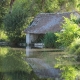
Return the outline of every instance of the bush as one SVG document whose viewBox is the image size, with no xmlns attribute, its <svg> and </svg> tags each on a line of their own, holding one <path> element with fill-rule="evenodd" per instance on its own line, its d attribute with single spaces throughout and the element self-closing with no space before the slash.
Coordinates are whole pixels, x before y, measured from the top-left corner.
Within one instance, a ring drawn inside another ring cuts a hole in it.
<svg viewBox="0 0 80 80">
<path fill-rule="evenodd" d="M 57 47 L 57 41 L 56 43 L 57 38 L 55 34 L 53 33 L 46 33 L 43 40 L 44 46 L 44 47 L 48 48 L 52 48 L 55 47 L 53 48 Z"/>
</svg>

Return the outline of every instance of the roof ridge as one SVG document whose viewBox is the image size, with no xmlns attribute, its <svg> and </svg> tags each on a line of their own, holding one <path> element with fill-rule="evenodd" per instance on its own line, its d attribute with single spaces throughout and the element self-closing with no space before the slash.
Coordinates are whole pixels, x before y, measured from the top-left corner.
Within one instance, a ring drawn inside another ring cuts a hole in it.
<svg viewBox="0 0 80 80">
<path fill-rule="evenodd" d="M 71 11 L 69 12 L 62 12 L 50 13 L 40 13 L 37 15 L 43 14 L 47 15 L 48 14 L 52 14 L 50 15 L 55 14 L 60 14 L 69 13 L 73 13 L 77 11 Z"/>
</svg>

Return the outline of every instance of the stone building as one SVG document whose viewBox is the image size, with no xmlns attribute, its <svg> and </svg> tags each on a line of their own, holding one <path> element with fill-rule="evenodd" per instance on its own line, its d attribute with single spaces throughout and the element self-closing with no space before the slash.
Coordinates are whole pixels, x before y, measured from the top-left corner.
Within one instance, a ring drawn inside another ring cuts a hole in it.
<svg viewBox="0 0 80 80">
<path fill-rule="evenodd" d="M 72 14 L 79 18 L 80 18 L 79 13 L 77 12 L 65 12 L 63 13 L 41 13 L 39 14 L 33 19 L 32 24 L 31 24 L 26 28 L 24 32 L 26 33 L 26 43 L 28 44 L 32 44 L 30 43 L 35 42 L 36 44 L 36 40 L 40 38 L 40 37 L 45 35 L 45 34 L 49 32 L 54 32 L 52 33 L 57 32 L 58 32 L 62 30 L 63 29 L 59 26 L 63 25 L 61 24 L 64 23 L 64 17 L 70 18 L 71 13 Z"/>
</svg>

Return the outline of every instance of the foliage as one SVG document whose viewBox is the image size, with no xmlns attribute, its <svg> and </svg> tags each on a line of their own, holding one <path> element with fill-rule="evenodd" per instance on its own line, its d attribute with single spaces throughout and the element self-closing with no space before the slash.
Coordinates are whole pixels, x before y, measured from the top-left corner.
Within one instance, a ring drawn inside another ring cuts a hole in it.
<svg viewBox="0 0 80 80">
<path fill-rule="evenodd" d="M 71 0 L 71 1 L 70 0 L 64 1 L 64 0 L 35 0 L 33 2 L 34 3 L 34 7 L 35 7 L 36 11 L 39 11 L 39 12 L 57 12 L 57 11 L 69 11 L 73 9 L 76 8 L 76 5 L 78 5 L 75 3 L 76 1 L 75 0 Z M 72 4 L 73 4 L 73 5 Z M 71 6 L 72 5 L 72 6 Z"/>
<path fill-rule="evenodd" d="M 62 70 L 61 79 L 68 80 L 75 80 L 77 75 L 77 71 L 75 67 L 69 65 L 63 66 L 64 65 L 59 65 L 55 68 L 60 68 L 61 72 Z"/>
<path fill-rule="evenodd" d="M 63 46 L 69 46 L 74 40 L 76 38 L 80 37 L 80 31 L 79 26 L 67 18 L 64 18 L 65 22 L 66 23 L 62 23 L 64 24 L 60 27 L 62 27 L 62 31 L 61 32 L 56 34 L 58 36 L 58 40 L 56 41 L 60 42 Z"/>
<path fill-rule="evenodd" d="M 27 79 L 32 80 L 33 77 L 35 78 L 36 76 L 34 74 L 32 71 L 31 67 L 30 67 L 26 61 L 24 61 L 23 57 L 24 59 L 25 55 L 24 52 L 20 50 L 10 49 L 12 48 L 5 48 L 7 47 L 3 48 L 0 47 L 0 80 L 24 80 L 22 79 L 26 80 Z M 33 76 L 31 77 L 29 76 L 33 75 L 35 76 Z M 16 53 L 17 52 L 19 53 Z"/>
<path fill-rule="evenodd" d="M 4 21 L 5 27 L 6 32 L 7 30 L 7 34 L 11 42 L 14 42 L 14 44 L 18 43 L 18 41 L 19 43 L 22 38 L 24 39 L 24 36 L 22 36 L 22 31 L 24 30 L 23 26 L 25 22 L 27 15 L 27 6 L 26 8 L 27 1 L 26 0 L 22 1 L 23 0 L 19 1 L 16 1 L 14 4 L 13 9 L 12 7 L 12 12 L 5 15 Z M 17 6 L 17 4 L 18 4 L 18 5 Z"/>
<path fill-rule="evenodd" d="M 76 73 L 77 73 L 76 69 L 74 67 L 70 66 L 64 66 L 66 67 L 62 67 L 61 70 L 64 70 L 62 74 L 62 78 L 64 78 L 66 80 L 75 80 L 75 79 L 77 75 Z"/>
<path fill-rule="evenodd" d="M 77 0 L 76 4 L 77 2 L 77 8 L 76 6 L 77 11 L 80 11 L 80 0 Z"/>
<path fill-rule="evenodd" d="M 76 19 L 72 20 L 77 24 L 80 24 L 80 18 Z"/>
<path fill-rule="evenodd" d="M 12 50 L 9 48 L 2 48 L 0 47 L 0 80 L 16 80 L 14 79 L 18 80 L 19 78 L 23 79 L 21 78 L 25 78 L 25 75 L 29 75 L 30 74 L 32 70 L 26 61 L 23 60 L 24 54 L 21 52 L 19 50 L 17 55 L 16 52 L 17 51 Z M 4 79 L 2 78 L 1 78 L 3 75 Z M 20 76 L 18 75 L 22 75 L 22 77 Z"/>
<path fill-rule="evenodd" d="M 0 29 L 2 26 L 3 22 L 3 18 L 5 14 L 6 14 L 9 7 L 8 5 L 10 0 L 0 0 Z"/>
<path fill-rule="evenodd" d="M 66 0 L 65 2 L 64 0 L 57 0 L 58 1 L 58 4 L 60 6 L 60 11 L 70 11 L 70 10 L 74 10 L 76 8 L 76 5 L 77 5 L 76 0 L 72 0 L 70 1 L 70 0 Z M 73 4 L 73 5 L 72 4 Z M 72 5 L 72 6 L 71 5 Z"/>
<path fill-rule="evenodd" d="M 25 57 L 24 53 L 23 55 L 21 51 L 18 51 L 17 55 L 16 52 L 17 51 L 12 50 L 9 48 L 10 49 L 6 48 L 0 48 L 0 65 L 1 63 L 0 68 L 0 72 L 10 72 L 14 71 L 12 72 L 17 71 L 26 71 L 30 72 L 32 70 L 27 68 L 29 68 L 28 62 L 27 64 L 26 61 L 23 60 L 23 57 Z M 15 68 L 15 66 L 16 66 L 16 67 Z"/>
<path fill-rule="evenodd" d="M 80 23 L 80 18 L 73 15 L 71 15 L 71 21 L 72 21 L 77 24 L 79 25 Z"/>
<path fill-rule="evenodd" d="M 49 48 L 53 48 L 54 46 L 54 48 L 57 47 L 57 43 L 56 42 L 57 38 L 55 34 L 53 33 L 46 33 L 43 40 L 44 46 L 45 47 Z"/>
<path fill-rule="evenodd" d="M 68 47 L 68 51 L 71 55 L 72 54 L 78 55 L 77 56 L 76 60 L 79 61 L 80 61 L 80 37 L 79 39 L 75 39 L 75 41 L 71 43 L 72 44 Z"/>
<path fill-rule="evenodd" d="M 56 58 L 57 62 L 57 64 L 55 64 L 55 68 L 59 68 L 61 72 L 61 80 L 75 80 L 76 79 L 79 72 L 78 70 L 78 66 L 73 56 L 67 55 L 69 54 L 66 54 L 62 55 Z"/>
<path fill-rule="evenodd" d="M 24 40 L 25 40 L 25 37 L 22 31 L 23 31 L 25 27 L 24 24 L 26 23 L 27 26 L 26 27 L 29 25 L 32 20 L 38 13 L 43 12 L 54 12 L 61 11 L 59 12 L 67 10 L 66 11 L 72 10 L 73 6 L 75 9 L 76 5 L 75 0 L 70 0 L 72 1 L 68 0 L 67 1 L 59 0 L 15 0 L 13 5 L 12 8 L 9 13 L 6 14 L 4 20 L 5 28 L 7 32 L 7 34 L 11 42 L 13 42 L 15 44 Z M 8 7 L 9 5 L 10 0 L 3 0 L 8 2 Z M 75 4 L 73 5 L 70 7 L 71 4 Z M 11 9 L 9 7 L 7 9 Z M 6 8 L 4 6 L 5 10 Z M 31 17 L 31 21 L 30 19 Z"/>
<path fill-rule="evenodd" d="M 5 33 L 4 34 L 5 30 L 4 32 L 4 27 L 3 20 L 5 15 L 8 11 L 9 5 L 9 1 L 11 0 L 0 0 L 0 41 L 3 41 L 7 40 L 7 37 Z"/>
<path fill-rule="evenodd" d="M 8 36 L 6 35 L 6 31 L 3 31 L 1 28 L 0 33 L 0 41 L 7 41 L 8 40 Z"/>
<path fill-rule="evenodd" d="M 79 54 L 79 52 L 75 52 L 80 48 L 80 39 L 75 39 L 75 41 L 71 43 L 71 45 L 69 47 L 69 53 L 72 54 L 76 54 L 74 53 Z"/>
</svg>

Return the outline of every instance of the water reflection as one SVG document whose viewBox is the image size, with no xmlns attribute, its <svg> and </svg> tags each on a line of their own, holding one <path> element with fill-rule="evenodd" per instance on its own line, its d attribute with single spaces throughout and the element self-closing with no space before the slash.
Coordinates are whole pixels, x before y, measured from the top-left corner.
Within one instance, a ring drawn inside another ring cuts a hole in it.
<svg viewBox="0 0 80 80">
<path fill-rule="evenodd" d="M 51 66 L 55 66 L 53 65 L 57 66 L 54 68 L 59 68 L 62 72 L 60 80 L 80 80 L 80 63 L 76 61 L 75 57 L 76 59 L 76 55 L 70 55 L 65 52 L 60 51 L 62 50 L 59 50 L 55 49 L 57 50 L 51 49 L 29 49 L 29 54 L 31 54 L 27 57 L 34 58 L 38 58 L 43 60 Z"/>
<path fill-rule="evenodd" d="M 38 58 L 45 61 L 47 63 L 51 66 L 53 67 L 55 64 L 55 67 L 61 69 L 62 71 L 62 75 L 60 79 L 58 80 L 63 80 L 61 79 L 67 80 L 80 80 L 80 64 L 76 61 L 75 60 L 75 56 L 71 57 L 71 55 L 69 55 L 64 52 L 60 50 L 54 49 L 56 50 L 52 49 L 30 49 L 29 45 L 27 48 L 26 46 L 26 50 L 21 48 L 12 48 L 8 47 L 7 49 L 7 47 L 3 48 L 5 47 L 0 47 L 0 80 L 48 80 L 46 79 L 40 79 L 33 73 L 32 69 L 24 59 L 24 57 L 28 56 L 26 57 L 31 58 Z M 78 76 L 77 79 L 76 78 L 76 76 Z M 50 78 L 49 80 L 51 80 Z"/>
<path fill-rule="evenodd" d="M 24 59 L 25 55 L 25 49 L 13 48 L 7 47 L 9 48 L 5 47 L 7 48 L 0 47 L 0 80 L 34 80 L 32 79 L 37 80 L 39 80 L 37 76 L 33 73 L 32 69 Z"/>
<path fill-rule="evenodd" d="M 31 55 L 33 55 L 33 53 L 30 46 L 26 46 L 26 56 L 29 57 Z"/>
</svg>

